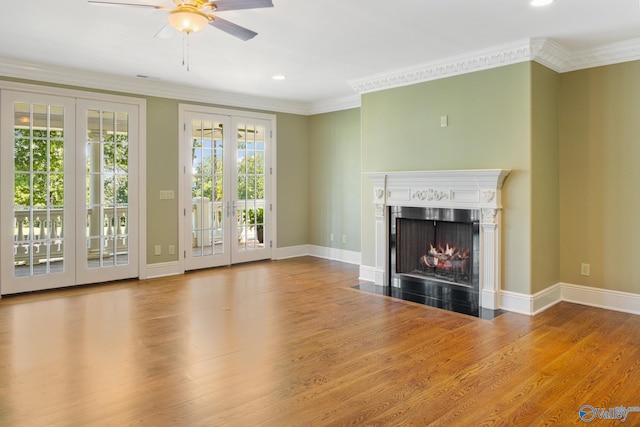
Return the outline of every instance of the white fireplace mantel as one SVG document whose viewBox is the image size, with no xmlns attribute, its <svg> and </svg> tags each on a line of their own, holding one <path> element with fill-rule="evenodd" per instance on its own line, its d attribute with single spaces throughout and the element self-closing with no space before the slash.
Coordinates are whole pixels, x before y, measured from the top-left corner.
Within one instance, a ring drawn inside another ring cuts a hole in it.
<svg viewBox="0 0 640 427">
<path fill-rule="evenodd" d="M 373 202 L 375 206 L 375 222 L 376 262 L 375 283 L 381 285 L 388 285 L 389 253 L 389 241 L 388 206 L 406 206 L 413 207 L 467 209 L 479 210 L 481 214 L 480 231 L 480 306 L 494 310 L 499 308 L 501 246 L 500 227 L 502 205 L 501 194 L 503 184 L 510 171 L 503 169 L 485 169 L 481 170 L 457 170 L 402 172 L 381 172 L 363 173 L 373 183 Z"/>
</svg>

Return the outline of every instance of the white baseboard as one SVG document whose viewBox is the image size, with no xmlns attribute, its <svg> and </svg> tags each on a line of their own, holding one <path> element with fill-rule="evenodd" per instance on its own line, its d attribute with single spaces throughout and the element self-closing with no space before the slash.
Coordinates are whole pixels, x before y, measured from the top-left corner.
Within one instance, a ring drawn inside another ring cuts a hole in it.
<svg viewBox="0 0 640 427">
<path fill-rule="evenodd" d="M 282 259 L 306 256 L 310 256 L 353 264 L 361 265 L 361 252 L 356 252 L 333 248 L 310 245 L 297 245 L 299 246 L 282 247 L 276 249 L 274 259 Z"/>
<path fill-rule="evenodd" d="M 508 291 L 501 291 L 501 308 L 505 310 L 530 315 L 535 315 L 562 301 L 628 313 L 640 315 L 640 294 L 609 290 L 565 283 L 559 283 L 533 295 L 529 295 Z"/>
<path fill-rule="evenodd" d="M 299 245 L 297 246 L 293 246 L 277 248 L 274 253 L 274 259 L 279 260 L 283 259 L 299 257 L 306 256 L 310 254 L 309 245 Z"/>
<path fill-rule="evenodd" d="M 535 315 L 545 310 L 558 303 L 562 300 L 561 288 L 561 284 L 557 284 L 548 288 L 533 295 L 523 294 L 504 290 L 500 292 L 500 308 L 507 311 L 530 315 Z"/>
<path fill-rule="evenodd" d="M 359 274 L 359 280 L 377 283 L 376 280 L 377 271 L 375 267 L 360 265 Z"/>
<path fill-rule="evenodd" d="M 309 246 L 309 255 L 321 258 L 344 262 L 346 263 L 360 265 L 361 263 L 361 253 L 359 252 L 349 251 L 340 249 L 310 245 Z"/>
<path fill-rule="evenodd" d="M 324 247 L 309 245 L 299 245 L 295 246 L 277 248 L 274 253 L 274 259 L 284 259 L 305 256 L 311 256 L 360 265 L 361 254 L 356 252 Z M 162 263 L 147 264 L 146 269 L 146 278 L 154 278 L 182 274 L 179 261 Z"/>
<path fill-rule="evenodd" d="M 169 276 L 183 274 L 180 268 L 180 264 L 177 260 L 173 262 L 158 263 L 152 264 L 147 264 L 146 269 L 146 278 L 148 279 Z"/>
<path fill-rule="evenodd" d="M 622 312 L 640 315 L 640 294 L 631 293 L 590 287 L 585 286 L 562 283 L 562 300 L 569 302 Z"/>
</svg>

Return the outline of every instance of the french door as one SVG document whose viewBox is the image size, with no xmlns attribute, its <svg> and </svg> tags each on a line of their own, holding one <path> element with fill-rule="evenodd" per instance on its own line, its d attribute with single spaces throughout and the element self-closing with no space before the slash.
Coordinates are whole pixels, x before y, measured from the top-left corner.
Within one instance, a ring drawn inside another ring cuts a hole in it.
<svg viewBox="0 0 640 427">
<path fill-rule="evenodd" d="M 110 103 L 28 92 L 2 91 L 0 108 L 1 120 L 0 174 L 2 181 L 2 193 L 0 197 L 0 259 L 1 293 L 7 294 L 54 288 L 137 276 L 137 175 L 135 166 L 137 159 L 138 109 L 132 105 Z"/>
<path fill-rule="evenodd" d="M 184 269 L 189 270 L 271 258 L 271 217 L 272 213 L 271 192 L 271 122 L 264 119 L 217 114 L 198 111 L 184 111 L 183 143 L 184 175 Z"/>
</svg>

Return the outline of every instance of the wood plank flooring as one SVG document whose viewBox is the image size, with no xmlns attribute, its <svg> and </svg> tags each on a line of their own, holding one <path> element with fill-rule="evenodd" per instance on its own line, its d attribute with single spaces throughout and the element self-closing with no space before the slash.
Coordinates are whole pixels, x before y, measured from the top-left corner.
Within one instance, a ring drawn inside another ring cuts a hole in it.
<svg viewBox="0 0 640 427">
<path fill-rule="evenodd" d="M 307 257 L 287 260 L 255 263 L 195 272 L 180 276 L 142 281 L 129 281 L 1 298 L 0 304 L 0 426 L 133 426 L 281 426 L 402 425 L 491 426 L 583 425 L 578 413 L 583 404 L 595 407 L 640 406 L 640 317 L 562 302 L 535 317 L 506 313 L 490 321 L 351 289 L 357 282 L 358 266 Z M 640 413 L 629 413 L 625 425 L 640 425 Z"/>
</svg>

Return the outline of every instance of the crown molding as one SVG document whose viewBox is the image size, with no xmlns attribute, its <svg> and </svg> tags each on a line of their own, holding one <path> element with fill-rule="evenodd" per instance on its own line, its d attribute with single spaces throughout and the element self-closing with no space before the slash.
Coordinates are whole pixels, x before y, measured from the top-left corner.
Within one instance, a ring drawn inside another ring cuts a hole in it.
<svg viewBox="0 0 640 427">
<path fill-rule="evenodd" d="M 532 59 L 532 51 L 537 50 L 537 45 L 532 45 L 531 40 L 524 40 L 477 51 L 470 54 L 459 55 L 406 68 L 361 79 L 356 79 L 348 82 L 355 91 L 361 94 L 386 89 L 410 85 L 498 67 L 528 61 Z"/>
<path fill-rule="evenodd" d="M 333 112 L 361 107 L 361 98 L 359 94 L 346 97 L 336 98 L 317 102 L 310 104 L 310 108 L 307 114 L 312 115 Z"/>
<path fill-rule="evenodd" d="M 591 49 L 575 52 L 570 51 L 560 44 L 551 39 L 543 38 L 535 38 L 510 43 L 461 55 L 451 57 L 360 79 L 351 80 L 349 83 L 356 93 L 361 94 L 435 80 L 528 61 L 535 61 L 559 73 L 568 72 L 600 66 L 626 62 L 640 60 L 640 38 L 596 47 Z"/>
<path fill-rule="evenodd" d="M 609 44 L 586 50 L 578 51 L 570 54 L 565 66 L 562 72 L 568 72 L 583 69 L 620 63 L 640 60 L 640 38 Z"/>
<path fill-rule="evenodd" d="M 565 70 L 569 56 L 568 50 L 558 43 L 550 39 L 531 39 L 532 51 L 532 56 L 530 60 L 537 62 L 556 72 L 561 73 Z"/>
<path fill-rule="evenodd" d="M 85 88 L 111 91 L 137 95 L 169 98 L 183 101 L 200 102 L 216 105 L 267 111 L 307 115 L 313 108 L 313 104 L 239 94 L 170 83 L 157 80 L 114 75 L 50 65 L 32 63 L 10 58 L 0 57 L 0 76 L 57 84 L 68 85 Z"/>
<path fill-rule="evenodd" d="M 528 61 L 535 61 L 559 73 L 640 60 L 640 38 L 600 46 L 590 49 L 572 52 L 553 40 L 546 38 L 535 38 L 518 41 L 397 70 L 353 80 L 348 82 L 356 94 L 349 96 L 308 103 L 261 97 L 174 84 L 157 80 L 127 77 L 27 62 L 15 59 L 0 57 L 0 76 L 138 95 L 160 97 L 239 108 L 304 115 L 319 114 L 361 107 L 361 94 L 455 76 Z"/>
</svg>

